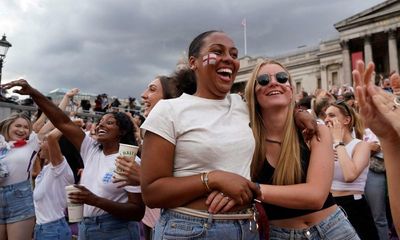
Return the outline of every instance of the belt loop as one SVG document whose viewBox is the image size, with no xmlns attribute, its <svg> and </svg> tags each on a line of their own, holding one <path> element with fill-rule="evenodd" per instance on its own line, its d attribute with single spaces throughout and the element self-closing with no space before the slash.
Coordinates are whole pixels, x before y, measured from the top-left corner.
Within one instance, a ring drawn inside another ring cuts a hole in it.
<svg viewBox="0 0 400 240">
<path fill-rule="evenodd" d="M 211 213 L 209 213 L 207 220 L 206 224 L 205 222 L 205 227 L 207 228 L 211 226 L 213 219 L 213 214 Z"/>
<path fill-rule="evenodd" d="M 315 226 L 315 227 L 321 239 L 325 239 L 325 235 L 323 231 L 318 224 L 316 225 Z"/>
<path fill-rule="evenodd" d="M 290 230 L 290 234 L 289 239 L 291 240 L 295 240 L 295 237 L 294 230 Z"/>
</svg>

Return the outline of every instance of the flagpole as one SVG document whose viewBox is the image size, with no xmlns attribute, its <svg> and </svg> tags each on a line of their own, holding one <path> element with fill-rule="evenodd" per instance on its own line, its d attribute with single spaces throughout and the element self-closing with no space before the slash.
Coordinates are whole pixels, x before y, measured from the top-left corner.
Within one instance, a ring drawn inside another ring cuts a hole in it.
<svg viewBox="0 0 400 240">
<path fill-rule="evenodd" d="M 244 35 L 244 55 L 247 56 L 247 36 L 246 31 L 247 25 L 246 18 L 243 19 Z"/>
</svg>

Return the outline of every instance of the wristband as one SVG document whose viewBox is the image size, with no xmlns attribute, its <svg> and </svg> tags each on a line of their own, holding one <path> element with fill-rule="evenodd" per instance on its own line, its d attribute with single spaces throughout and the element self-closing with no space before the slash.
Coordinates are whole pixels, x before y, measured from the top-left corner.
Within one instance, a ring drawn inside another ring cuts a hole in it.
<svg viewBox="0 0 400 240">
<path fill-rule="evenodd" d="M 336 148 L 340 146 L 344 146 L 346 145 L 342 142 L 336 142 L 335 144 L 334 142 L 333 148 L 336 149 L 338 149 Z"/>
<path fill-rule="evenodd" d="M 209 172 L 204 172 L 202 173 L 201 174 L 201 180 L 207 192 L 211 192 L 211 189 L 208 184 L 208 176 Z"/>
</svg>

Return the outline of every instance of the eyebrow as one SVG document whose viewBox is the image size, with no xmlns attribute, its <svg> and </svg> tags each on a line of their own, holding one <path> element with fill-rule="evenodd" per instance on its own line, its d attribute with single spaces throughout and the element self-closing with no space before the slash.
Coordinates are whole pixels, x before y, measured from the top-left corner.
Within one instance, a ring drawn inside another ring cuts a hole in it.
<svg viewBox="0 0 400 240">
<path fill-rule="evenodd" d="M 211 44 L 210 47 L 217 46 L 222 48 L 226 48 L 226 46 L 225 45 L 216 43 L 217 44 Z M 229 50 L 234 50 L 238 51 L 239 50 L 235 47 L 231 47 L 233 48 L 229 48 Z"/>
</svg>

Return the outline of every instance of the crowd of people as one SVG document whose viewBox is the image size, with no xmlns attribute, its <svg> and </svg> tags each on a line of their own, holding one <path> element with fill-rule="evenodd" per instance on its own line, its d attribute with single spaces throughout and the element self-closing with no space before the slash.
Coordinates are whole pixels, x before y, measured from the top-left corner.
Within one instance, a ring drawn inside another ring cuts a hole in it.
<svg viewBox="0 0 400 240">
<path fill-rule="evenodd" d="M 141 95 L 144 104 L 143 117 L 127 111 L 104 111 L 105 106 L 119 107 L 121 103 L 115 98 L 111 104 L 100 94 L 94 107 L 104 113 L 98 122 L 86 122 L 67 115 L 64 111 L 79 90 L 71 89 L 58 106 L 23 79 L 13 81 L 0 86 L 32 98 L 42 113 L 34 122 L 23 114 L 13 114 L 0 123 L 0 239 L 71 239 L 72 235 L 77 235 L 78 239 L 140 239 L 140 229 L 144 230 L 144 239 L 388 239 L 400 231 L 400 163 L 398 159 L 400 152 L 400 76 L 392 72 L 389 79 L 382 81 L 382 87 L 374 85 L 374 63 L 358 62 L 353 74 L 354 87 L 347 86 L 329 91 L 320 89 L 309 95 L 304 92 L 297 94 L 287 67 L 278 62 L 268 59 L 257 64 L 248 80 L 243 96 L 230 92 L 239 68 L 238 51 L 233 40 L 223 31 L 207 31 L 197 36 L 190 44 L 188 52 L 188 67 L 168 76 L 156 76 Z M 72 183 L 79 191 L 67 195 L 72 203 L 84 205 L 83 218 L 78 224 L 78 233 L 72 231 L 66 219 L 67 196 L 64 189 Z M 135 145 L 140 148 L 136 158 L 119 155 L 119 144 Z M 114 173 L 116 168 L 122 169 L 122 178 L 116 179 Z"/>
</svg>

